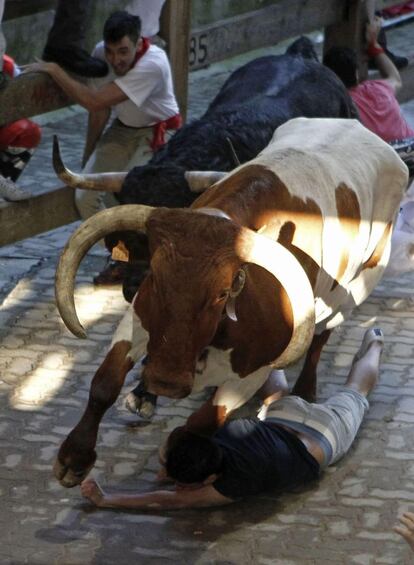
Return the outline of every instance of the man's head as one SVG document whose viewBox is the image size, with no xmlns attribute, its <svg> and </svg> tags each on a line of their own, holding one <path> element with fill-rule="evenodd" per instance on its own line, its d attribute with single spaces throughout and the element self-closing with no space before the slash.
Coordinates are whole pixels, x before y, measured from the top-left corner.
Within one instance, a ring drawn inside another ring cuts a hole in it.
<svg viewBox="0 0 414 565">
<path fill-rule="evenodd" d="M 137 50 L 140 49 L 142 43 L 141 34 L 141 21 L 139 17 L 132 15 L 125 11 L 116 11 L 109 16 L 104 25 L 103 36 L 105 48 L 105 57 L 117 76 L 124 76 L 131 68 L 134 64 Z"/>
<path fill-rule="evenodd" d="M 208 482 L 209 478 L 214 477 L 220 473 L 222 465 L 222 460 L 223 456 L 221 448 L 210 438 L 200 436 L 188 431 L 183 428 L 178 428 L 170 434 L 167 444 L 165 465 L 167 474 L 170 478 L 181 484 L 199 484 Z"/>
<path fill-rule="evenodd" d="M 325 53 L 323 60 L 323 64 L 335 72 L 338 77 L 342 80 L 346 88 L 350 88 L 358 84 L 357 59 L 356 53 L 354 50 L 347 47 L 332 47 Z"/>
</svg>

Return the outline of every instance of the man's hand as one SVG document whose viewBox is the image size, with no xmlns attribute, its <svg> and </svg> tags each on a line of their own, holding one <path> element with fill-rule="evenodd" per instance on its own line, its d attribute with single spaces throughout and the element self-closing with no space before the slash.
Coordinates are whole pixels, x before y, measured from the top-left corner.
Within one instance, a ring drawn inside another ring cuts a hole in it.
<svg viewBox="0 0 414 565">
<path fill-rule="evenodd" d="M 43 61 L 43 60 L 36 58 L 35 62 L 25 65 L 20 66 L 22 73 L 20 74 L 26 74 L 34 72 L 44 72 L 52 76 L 55 69 L 58 65 L 56 63 Z"/>
<path fill-rule="evenodd" d="M 94 479 L 86 479 L 80 484 L 81 492 L 82 496 L 86 498 L 94 504 L 99 507 L 104 505 L 105 493 Z"/>
<path fill-rule="evenodd" d="M 401 516 L 399 517 L 399 521 L 404 526 L 396 526 L 392 529 L 404 538 L 414 552 L 414 513 L 410 512 L 406 512 Z"/>
<path fill-rule="evenodd" d="M 380 17 L 376 16 L 373 21 L 368 23 L 366 27 L 366 41 L 368 45 L 372 45 L 378 47 L 380 47 L 378 43 L 378 35 L 381 29 L 382 25 L 382 20 Z"/>
</svg>

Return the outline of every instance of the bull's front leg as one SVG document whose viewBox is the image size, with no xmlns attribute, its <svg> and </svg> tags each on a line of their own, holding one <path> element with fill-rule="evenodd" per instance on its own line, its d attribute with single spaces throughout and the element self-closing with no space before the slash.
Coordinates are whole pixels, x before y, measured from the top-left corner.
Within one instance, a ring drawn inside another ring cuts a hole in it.
<svg viewBox="0 0 414 565">
<path fill-rule="evenodd" d="M 221 362 L 218 367 L 211 367 L 209 357 L 209 366 L 205 373 L 195 379 L 193 391 L 195 392 L 203 386 L 216 386 L 218 387 L 213 396 L 188 418 L 186 427 L 192 431 L 205 435 L 210 435 L 221 426 L 223 425 L 230 414 L 250 400 L 253 396 L 262 386 L 268 378 L 270 369 L 269 366 L 265 366 L 243 378 L 232 372 L 231 366 L 229 360 L 226 369 Z M 215 356 L 219 355 L 228 356 L 228 353 L 222 352 L 215 352 Z"/>
<path fill-rule="evenodd" d="M 139 348 L 137 342 L 139 335 L 140 323 L 130 305 L 114 336 L 108 353 L 92 380 L 88 403 L 84 413 L 78 423 L 61 445 L 54 467 L 54 474 L 64 487 L 73 487 L 80 483 L 86 476 L 94 465 L 96 458 L 96 453 L 95 449 L 100 422 L 105 413 L 116 400 L 119 394 L 128 372 L 133 366 L 139 356 Z"/>
</svg>

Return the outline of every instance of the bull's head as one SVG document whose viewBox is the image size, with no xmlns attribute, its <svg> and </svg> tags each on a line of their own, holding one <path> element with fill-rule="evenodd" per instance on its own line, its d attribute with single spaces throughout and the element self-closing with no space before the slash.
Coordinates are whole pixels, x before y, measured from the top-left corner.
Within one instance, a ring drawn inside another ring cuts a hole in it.
<svg viewBox="0 0 414 565">
<path fill-rule="evenodd" d="M 263 267 L 276 277 L 288 295 L 292 314 L 292 336 L 288 345 L 272 364 L 277 367 L 285 366 L 299 358 L 308 348 L 314 329 L 314 306 L 312 289 L 304 271 L 294 256 L 278 243 L 222 217 L 213 217 L 186 209 L 155 209 L 138 205 L 125 205 L 100 212 L 82 224 L 69 241 L 61 257 L 56 276 L 56 294 L 59 311 L 67 327 L 76 335 L 82 337 L 86 335 L 76 315 L 73 296 L 73 287 L 77 268 L 83 256 L 94 243 L 112 231 L 119 230 L 146 231 L 149 241 L 151 260 L 151 271 L 142 284 L 133 304 L 143 326 L 149 333 L 148 349 L 149 357 L 143 376 L 147 390 L 154 394 L 178 398 L 186 396 L 191 392 L 196 364 L 201 353 L 211 342 L 226 312 L 234 319 L 234 302 L 243 290 L 245 265 L 252 263 Z"/>
</svg>

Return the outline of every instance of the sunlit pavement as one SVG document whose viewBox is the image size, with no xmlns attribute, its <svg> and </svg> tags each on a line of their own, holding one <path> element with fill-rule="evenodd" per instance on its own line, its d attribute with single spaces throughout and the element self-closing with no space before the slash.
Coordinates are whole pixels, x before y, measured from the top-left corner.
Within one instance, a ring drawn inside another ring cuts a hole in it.
<svg viewBox="0 0 414 565">
<path fill-rule="evenodd" d="M 105 262 L 104 252 L 97 247 L 84 261 L 79 272 L 76 300 L 80 318 L 88 330 L 88 340 L 77 340 L 64 327 L 55 308 L 53 289 L 56 262 L 63 245 L 76 225 L 72 225 L 0 250 L 0 523 L 1 529 L 0 564 L 68 564 L 195 563 L 284 565 L 297 564 L 411 564 L 409 549 L 391 530 L 399 513 L 414 506 L 414 304 L 413 300 L 414 274 L 382 282 L 371 296 L 342 327 L 333 333 L 320 363 L 319 398 L 324 399 L 342 382 L 365 329 L 376 324 L 384 329 L 386 344 L 382 359 L 381 382 L 371 397 L 372 407 L 349 456 L 327 472 L 321 481 L 297 492 L 279 496 L 274 492 L 221 509 L 160 513 L 122 512 L 95 510 L 81 499 L 79 489 L 64 490 L 53 477 L 51 469 L 59 445 L 78 419 L 86 403 L 91 377 L 103 358 L 114 328 L 127 308 L 119 290 L 94 289 L 91 280 Z M 125 396 L 134 382 L 132 375 L 120 398 L 104 417 L 98 443 L 98 460 L 93 474 L 102 484 L 128 490 L 152 488 L 157 470 L 156 449 L 170 430 L 183 421 L 201 402 L 202 396 L 176 401 L 162 401 L 152 424 L 142 425 L 122 407 Z M 30 189 L 58 185 L 50 166 L 51 134 L 58 131 L 68 166 L 77 170 L 83 147 L 82 131 L 86 114 L 72 108 L 45 120 L 43 143 L 20 183 Z M 190 116 L 198 116 L 236 63 L 230 62 L 191 75 Z M 414 125 L 414 102 L 404 105 L 405 113 Z"/>
</svg>

